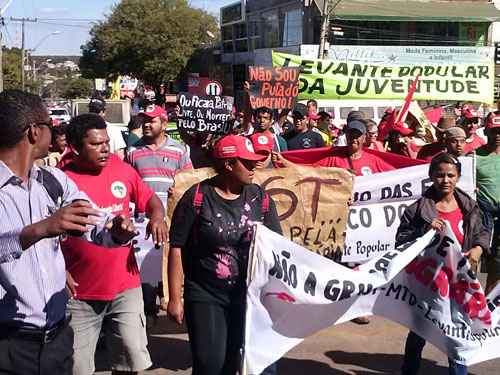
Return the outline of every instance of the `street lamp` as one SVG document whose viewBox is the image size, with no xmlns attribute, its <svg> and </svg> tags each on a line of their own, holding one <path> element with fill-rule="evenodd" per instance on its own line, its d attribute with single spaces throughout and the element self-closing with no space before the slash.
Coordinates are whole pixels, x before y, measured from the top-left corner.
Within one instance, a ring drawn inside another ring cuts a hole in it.
<svg viewBox="0 0 500 375">
<path fill-rule="evenodd" d="M 44 36 L 35 46 L 35 47 L 29 50 L 30 52 L 34 52 L 45 40 L 54 35 L 58 35 L 61 34 L 61 31 L 54 31 Z"/>
<path fill-rule="evenodd" d="M 43 43 L 49 38 L 52 36 L 61 34 L 61 31 L 54 31 L 42 37 L 39 41 L 35 46 L 36 47 L 27 50 L 26 62 L 29 62 L 29 57 L 31 54 L 32 62 L 32 78 L 33 84 L 36 80 L 36 72 L 35 61 L 33 58 L 33 54 L 40 46 Z M 24 76 L 25 66 L 25 62 L 23 58 L 23 69 L 22 71 Z"/>
</svg>

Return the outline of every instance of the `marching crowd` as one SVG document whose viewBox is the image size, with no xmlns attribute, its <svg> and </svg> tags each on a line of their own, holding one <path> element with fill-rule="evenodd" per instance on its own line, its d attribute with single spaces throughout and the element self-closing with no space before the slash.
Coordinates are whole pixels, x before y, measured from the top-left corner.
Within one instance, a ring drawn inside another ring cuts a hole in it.
<svg viewBox="0 0 500 375">
<path fill-rule="evenodd" d="M 96 97 L 89 102 L 89 113 L 74 117 L 67 125 L 54 127 L 39 96 L 9 89 L 0 94 L 0 252 L 0 374 L 66 374 L 89 375 L 95 371 L 94 357 L 99 341 L 105 342 L 114 374 L 136 373 L 152 366 L 145 327 L 158 312 L 157 296 L 170 317 L 181 325 L 186 320 L 193 362 L 193 374 L 237 374 L 243 342 L 247 264 L 253 224 L 261 223 L 277 233 L 282 233 L 274 202 L 259 185 L 251 183 L 258 168 L 285 168 L 291 163 L 281 152 L 329 147 L 326 156 L 311 166 L 347 168 L 357 175 L 368 175 L 395 169 L 383 158 L 386 152 L 427 161 L 432 185 L 403 215 L 396 239 L 397 243 L 409 242 L 431 228 L 441 230 L 447 220 L 475 270 L 484 259 L 488 275 L 486 291 L 491 291 L 500 278 L 500 112 L 492 112 L 482 121 L 469 105 L 459 109 L 459 113 L 445 113 L 436 125 L 424 128 L 410 121 L 397 121 L 396 110 L 388 109 L 379 125 L 359 111 L 352 111 L 341 129 L 333 124 L 333 114 L 319 110 L 315 100 L 278 113 L 268 108 L 235 110 L 232 117 L 234 134 L 217 137 L 180 130 L 181 143 L 165 133 L 168 116 L 162 105 L 149 102 L 131 120 L 125 134 L 106 124 L 106 100 Z M 168 299 L 162 296 L 163 286 L 142 284 L 132 244 L 137 234 L 133 219 L 143 215 L 149 219 L 145 235 L 159 248 L 168 243 Z M 218 175 L 189 188 L 177 204 L 168 229 L 165 218 L 167 199 L 173 193 L 175 176 L 179 171 L 212 165 Z M 462 170 L 458 157 L 474 155 L 477 165 L 477 197 L 475 201 L 456 186 Z M 417 374 L 425 340 L 411 332 L 407 338 L 402 375 Z M 450 360 L 450 374 L 467 374 L 466 367 Z M 263 373 L 277 374 L 275 363 Z"/>
</svg>

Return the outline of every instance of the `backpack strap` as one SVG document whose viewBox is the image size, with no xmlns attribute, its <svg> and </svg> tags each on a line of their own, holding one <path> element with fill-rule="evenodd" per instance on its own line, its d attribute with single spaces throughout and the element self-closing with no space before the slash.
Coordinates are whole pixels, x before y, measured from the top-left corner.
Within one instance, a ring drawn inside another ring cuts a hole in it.
<svg viewBox="0 0 500 375">
<path fill-rule="evenodd" d="M 262 214 L 264 215 L 268 213 L 270 209 L 270 198 L 269 196 L 265 191 L 263 196 L 261 208 L 262 208 Z"/>
<path fill-rule="evenodd" d="M 202 209 L 204 195 L 200 190 L 200 183 L 198 183 L 196 187 L 195 193 L 193 199 L 193 205 L 195 209 L 196 215 L 197 216 L 199 216 L 201 212 L 201 207 Z"/>
<path fill-rule="evenodd" d="M 260 188 L 262 193 L 261 210 L 261 221 L 263 224 L 265 220 L 265 216 L 269 213 L 270 209 L 270 197 L 268 193 L 263 189 L 259 185 L 259 189 Z"/>
<path fill-rule="evenodd" d="M 46 169 L 40 166 L 41 177 L 41 181 L 40 181 L 57 207 L 61 204 L 64 194 L 64 190 L 61 184 L 57 178 L 51 173 Z"/>
</svg>

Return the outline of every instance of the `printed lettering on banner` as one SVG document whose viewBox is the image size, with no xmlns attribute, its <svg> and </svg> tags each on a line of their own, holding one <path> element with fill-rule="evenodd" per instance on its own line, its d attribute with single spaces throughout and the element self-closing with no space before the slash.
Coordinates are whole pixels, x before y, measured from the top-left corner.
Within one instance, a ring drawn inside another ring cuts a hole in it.
<svg viewBox="0 0 500 375">
<path fill-rule="evenodd" d="M 249 277 L 248 284 L 245 347 L 245 365 L 248 374 L 257 374 L 276 361 L 305 338 L 325 328 L 348 321 L 360 316 L 375 315 L 384 317 L 405 326 L 427 340 L 453 360 L 468 365 L 499 357 L 500 333 L 500 285 L 486 297 L 449 225 L 444 233 L 429 232 L 414 241 L 389 250 L 355 269 L 350 269 L 311 252 L 262 226 L 258 227 L 253 244 L 248 273 Z"/>
<path fill-rule="evenodd" d="M 423 192 L 432 185 L 428 172 L 429 166 L 427 165 L 414 166 L 376 174 L 369 176 L 356 176 L 354 184 L 353 204 L 350 208 L 347 224 L 345 247 L 342 258 L 342 262 L 355 262 L 362 263 L 373 257 L 394 247 L 396 232 L 405 209 L 421 197 Z M 475 159 L 471 157 L 461 157 L 462 174 L 457 186 L 473 197 L 475 193 Z"/>
<path fill-rule="evenodd" d="M 371 64 L 398 65 L 422 65 L 439 63 L 454 64 L 474 63 L 477 64 L 488 64 L 494 59 L 495 47 L 477 46 L 417 46 L 408 46 L 358 45 L 330 45 L 328 52 L 328 59 L 339 61 Z M 301 45 L 300 50 L 300 55 L 304 57 L 315 58 L 318 56 L 318 45 Z"/>
<path fill-rule="evenodd" d="M 412 64 L 391 66 L 384 64 L 348 62 L 336 60 L 320 60 L 282 53 L 273 51 L 273 67 L 301 67 L 299 95 L 299 99 L 370 99 L 374 98 L 383 99 L 404 99 L 416 77 L 420 76 L 414 96 L 414 100 L 454 100 L 461 98 L 476 102 L 493 103 L 494 71 L 493 59 L 488 63 L 458 63 L 445 65 L 441 63 Z"/>
</svg>

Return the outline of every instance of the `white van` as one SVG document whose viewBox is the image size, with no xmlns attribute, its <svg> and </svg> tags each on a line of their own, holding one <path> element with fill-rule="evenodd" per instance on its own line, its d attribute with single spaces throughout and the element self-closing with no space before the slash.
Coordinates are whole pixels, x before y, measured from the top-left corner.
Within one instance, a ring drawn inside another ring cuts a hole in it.
<svg viewBox="0 0 500 375">
<path fill-rule="evenodd" d="M 316 101 L 318 102 L 318 111 L 334 112 L 334 121 L 335 125 L 340 126 L 346 123 L 346 120 L 348 113 L 354 110 L 358 110 L 364 112 L 367 119 L 372 119 L 378 124 L 387 108 L 394 107 L 398 109 L 402 106 L 404 100 L 387 100 L 369 99 L 361 100 L 363 99 L 355 100 L 325 100 L 321 99 Z M 300 103 L 306 104 L 308 100 L 300 100 Z"/>
<path fill-rule="evenodd" d="M 109 125 L 118 127 L 122 130 L 126 130 L 131 116 L 130 106 L 130 102 L 126 100 L 106 100 L 106 115 L 105 120 Z M 76 99 L 71 101 L 71 106 L 72 114 L 74 117 L 84 113 L 88 113 L 88 106 L 91 99 Z"/>
</svg>

